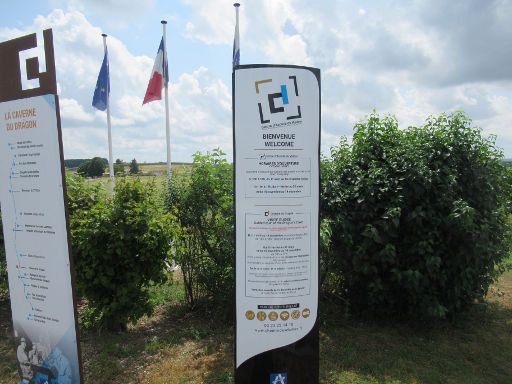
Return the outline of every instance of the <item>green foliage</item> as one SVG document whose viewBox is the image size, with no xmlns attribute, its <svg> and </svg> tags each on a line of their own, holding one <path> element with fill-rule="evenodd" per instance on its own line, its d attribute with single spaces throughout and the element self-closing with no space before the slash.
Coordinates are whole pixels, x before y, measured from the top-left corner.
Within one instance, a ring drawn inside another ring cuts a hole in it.
<svg viewBox="0 0 512 384">
<path fill-rule="evenodd" d="M 205 295 L 206 291 L 200 281 L 205 272 L 202 266 L 202 260 L 206 256 L 197 233 L 193 229 L 178 225 L 179 229 L 176 234 L 176 238 L 173 244 L 173 254 L 175 262 L 180 266 L 183 278 L 183 284 L 185 299 L 189 306 L 193 308 L 195 306 L 197 299 Z"/>
<path fill-rule="evenodd" d="M 162 284 L 154 284 L 150 286 L 148 290 L 150 301 L 153 306 L 164 305 L 182 304 L 185 301 L 184 292 L 181 285 L 181 280 L 175 280 L 175 272 L 167 272 L 167 279 L 166 283 Z"/>
<path fill-rule="evenodd" d="M 90 159 L 65 159 L 64 162 L 66 169 L 74 168 L 78 168 L 81 164 L 85 162 L 90 161 Z M 108 160 L 105 158 L 103 158 L 104 163 L 108 165 Z"/>
<path fill-rule="evenodd" d="M 377 314 L 387 314 L 441 318 L 455 314 L 474 301 L 483 297 L 494 280 L 503 269 L 502 264 L 509 251 L 510 228 L 506 219 L 509 213 L 510 177 L 501 163 L 502 154 L 495 146 L 493 139 L 483 138 L 479 129 L 475 128 L 464 114 L 460 112 L 428 119 L 424 127 L 399 130 L 396 119 L 389 117 L 381 118 L 373 112 L 367 120 L 356 124 L 352 145 L 343 140 L 338 147 L 332 149 L 332 160 L 325 164 L 322 185 L 322 210 L 332 226 L 331 248 L 335 266 L 334 273 L 339 275 L 337 290 L 348 297 L 352 308 Z"/>
<path fill-rule="evenodd" d="M 84 178 L 79 175 L 74 175 L 70 174 L 66 178 L 68 205 L 68 210 L 70 217 L 71 227 L 73 227 L 73 221 L 76 217 L 79 221 L 83 215 L 86 215 L 87 211 L 99 202 L 104 196 L 102 196 L 102 183 L 87 183 Z"/>
<path fill-rule="evenodd" d="M 99 319 L 108 329 L 124 329 L 127 323 L 135 321 L 144 315 L 151 313 L 153 306 L 149 299 L 148 287 L 155 283 L 162 283 L 165 279 L 164 264 L 168 255 L 171 229 L 171 218 L 159 208 L 154 197 L 154 183 L 143 183 L 139 180 L 120 179 L 116 184 L 114 197 L 96 200 L 87 198 L 78 199 L 79 203 L 73 202 L 72 236 L 78 288 L 88 299 L 92 312 L 88 314 L 90 319 Z M 76 191 L 84 191 L 81 186 Z"/>
<path fill-rule="evenodd" d="M 68 174 L 66 178 L 68 209 L 72 242 L 72 247 L 76 239 L 75 236 L 75 230 L 81 226 L 84 220 L 86 220 L 90 217 L 88 213 L 90 209 L 100 202 L 105 196 L 103 192 L 103 188 L 101 183 L 89 183 L 81 175 Z M 86 324 L 89 327 L 88 315 L 87 313 L 81 316 L 82 325 Z M 76 287 L 78 297 L 84 295 L 80 285 Z M 72 257 L 76 259 L 74 250 L 73 248 Z M 75 266 L 75 275 L 76 273 L 76 264 Z"/>
<path fill-rule="evenodd" d="M 113 166 L 115 175 L 124 175 L 125 169 L 125 167 L 123 161 L 120 159 L 116 159 L 116 160 Z"/>
<path fill-rule="evenodd" d="M 139 173 L 140 171 L 139 166 L 135 158 L 130 162 L 129 171 L 129 172 L 131 175 L 135 175 Z"/>
<path fill-rule="evenodd" d="M 94 157 L 94 158 L 79 165 L 77 171 L 78 174 L 82 176 L 93 177 L 101 177 L 103 174 L 106 167 L 109 163 L 105 163 L 105 160 L 99 157 Z"/>
<path fill-rule="evenodd" d="M 325 215 L 323 210 L 321 210 L 320 233 L 319 239 L 320 241 L 319 247 L 320 269 L 320 290 L 324 293 L 337 293 L 336 291 L 340 285 L 340 275 L 337 271 L 336 259 L 332 244 L 332 239 L 333 235 L 332 230 L 333 224 L 331 220 Z M 324 158 L 322 158 L 320 163 L 321 179 L 325 184 L 328 180 L 331 184 L 335 175 L 333 172 L 335 171 L 334 162 Z M 325 202 L 321 194 L 320 199 L 321 203 Z"/>
<path fill-rule="evenodd" d="M 77 174 L 78 174 L 85 177 L 88 176 L 88 170 L 90 163 L 90 161 L 89 160 L 80 164 L 77 169 Z"/>
<path fill-rule="evenodd" d="M 180 232 L 174 244 L 175 259 L 182 270 L 185 282 L 186 297 L 189 303 L 193 306 L 198 296 L 203 295 L 211 297 L 217 302 L 223 302 L 226 308 L 230 308 L 229 302 L 233 299 L 234 275 L 234 226 L 232 165 L 227 162 L 224 154 L 219 148 L 205 155 L 198 153 L 194 154 L 194 160 L 190 173 L 173 176 L 169 184 L 168 201 L 169 210 L 176 216 L 180 225 Z"/>
<path fill-rule="evenodd" d="M 91 160 L 88 171 L 88 175 L 91 177 L 101 177 L 103 174 L 107 165 L 102 158 L 98 157 L 95 157 Z"/>
</svg>

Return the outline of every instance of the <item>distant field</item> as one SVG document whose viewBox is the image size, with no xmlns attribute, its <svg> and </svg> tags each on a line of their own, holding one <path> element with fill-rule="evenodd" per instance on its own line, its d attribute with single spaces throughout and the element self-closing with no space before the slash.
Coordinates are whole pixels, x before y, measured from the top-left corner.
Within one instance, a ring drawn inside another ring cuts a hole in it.
<svg viewBox="0 0 512 384">
<path fill-rule="evenodd" d="M 139 163 L 139 167 L 141 174 L 141 176 L 145 176 L 149 175 L 154 176 L 165 175 L 167 171 L 167 163 Z M 172 171 L 180 172 L 180 171 L 188 169 L 192 166 L 192 163 L 184 163 L 178 162 L 176 163 L 172 163 Z M 125 163 L 125 172 L 129 172 L 129 163 Z M 103 176 L 104 178 L 108 178 L 108 167 L 107 167 Z M 67 168 L 67 171 L 72 172 L 76 172 L 76 168 Z"/>
<path fill-rule="evenodd" d="M 139 168 L 142 174 L 147 174 L 151 173 L 155 175 L 159 174 L 164 175 L 167 171 L 167 165 L 164 163 L 143 163 L 139 164 Z M 173 172 L 179 172 L 185 170 L 190 169 L 192 165 L 191 163 L 172 163 L 171 168 Z M 126 165 L 125 168 L 127 170 L 129 169 L 129 165 Z"/>
</svg>

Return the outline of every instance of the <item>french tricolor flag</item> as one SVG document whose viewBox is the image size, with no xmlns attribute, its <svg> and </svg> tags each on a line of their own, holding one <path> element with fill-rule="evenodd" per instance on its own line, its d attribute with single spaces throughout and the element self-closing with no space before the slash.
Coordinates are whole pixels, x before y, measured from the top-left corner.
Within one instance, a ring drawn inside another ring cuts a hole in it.
<svg viewBox="0 0 512 384">
<path fill-rule="evenodd" d="M 168 83 L 168 70 L 166 57 L 164 49 L 164 41 L 162 36 L 162 38 L 157 54 L 150 79 L 143 102 L 143 105 L 152 101 L 158 100 L 162 100 L 162 89 L 164 85 L 164 80 L 166 86 Z"/>
</svg>

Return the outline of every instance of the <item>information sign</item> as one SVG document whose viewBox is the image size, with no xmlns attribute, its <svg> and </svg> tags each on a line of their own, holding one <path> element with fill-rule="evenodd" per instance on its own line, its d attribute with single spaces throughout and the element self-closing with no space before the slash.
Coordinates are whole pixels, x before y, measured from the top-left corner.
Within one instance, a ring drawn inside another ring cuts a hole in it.
<svg viewBox="0 0 512 384">
<path fill-rule="evenodd" d="M 65 186 L 58 100 L 56 90 L 51 30 L 44 33 L 47 71 L 40 75 L 36 58 L 27 59 L 27 77 L 41 79 L 40 88 L 24 90 L 20 79 L 19 52 L 36 44 L 35 34 L 0 44 L 0 82 L 7 85 L 0 96 L 0 197 L 14 332 L 19 372 L 22 383 L 39 383 L 70 384 L 81 383 L 81 368 L 76 316 L 76 306 L 72 281 L 69 246 L 69 232 L 67 220 L 65 197 Z"/>
<path fill-rule="evenodd" d="M 319 194 L 320 102 L 320 71 L 314 68 L 287 66 L 254 65 L 236 67 L 233 75 L 236 235 L 236 383 L 318 383 L 318 352 Z"/>
</svg>

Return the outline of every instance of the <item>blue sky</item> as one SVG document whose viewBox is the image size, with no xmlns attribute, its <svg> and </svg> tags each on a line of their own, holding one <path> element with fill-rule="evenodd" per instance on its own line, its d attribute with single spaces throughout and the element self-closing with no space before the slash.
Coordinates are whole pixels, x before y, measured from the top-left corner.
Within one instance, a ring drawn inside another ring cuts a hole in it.
<svg viewBox="0 0 512 384">
<path fill-rule="evenodd" d="M 512 157 L 512 4 L 511 0 L 420 0 L 401 2 L 393 0 L 367 1 L 241 0 L 241 64 L 266 63 L 318 66 L 322 72 L 322 149 L 325 153 L 343 136 L 351 137 L 353 125 L 375 108 L 381 113 L 391 113 L 397 117 L 401 126 L 421 125 L 429 115 L 461 109 L 465 110 L 486 135 L 495 134 L 507 157 Z M 163 101 L 141 106 L 162 31 L 160 20 L 167 19 L 168 52 L 171 82 L 170 95 L 172 158 L 176 161 L 190 161 L 192 153 L 220 147 L 231 157 L 231 56 L 234 22 L 233 1 L 215 0 L 101 0 L 30 0 L 22 1 L 4 0 L 0 7 L 0 41 L 53 27 L 65 154 L 65 158 L 107 157 L 106 115 L 92 108 L 90 104 L 103 53 L 101 32 L 108 34 L 112 90 L 111 95 L 114 158 L 143 161 L 166 161 Z"/>
</svg>

